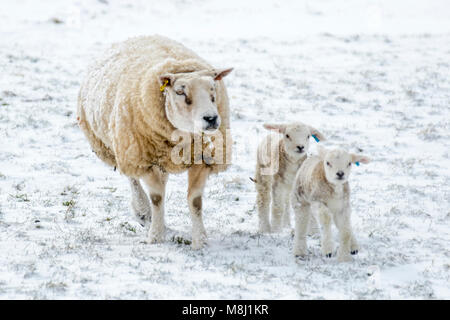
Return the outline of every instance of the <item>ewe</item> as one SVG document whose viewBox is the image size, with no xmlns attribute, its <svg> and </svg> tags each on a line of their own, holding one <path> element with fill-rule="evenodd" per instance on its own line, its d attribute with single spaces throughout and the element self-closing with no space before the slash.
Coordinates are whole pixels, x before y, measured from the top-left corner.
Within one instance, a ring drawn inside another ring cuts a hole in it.
<svg viewBox="0 0 450 320">
<path fill-rule="evenodd" d="M 223 158 L 212 162 L 204 157 L 205 146 L 200 143 L 200 151 L 195 151 L 194 141 L 201 140 L 202 135 L 218 134 L 224 139 L 216 139 L 210 143 L 217 154 L 223 154 L 230 160 L 231 142 L 227 132 L 229 128 L 229 117 L 228 96 L 222 78 L 230 73 L 232 69 L 215 69 L 196 54 L 179 43 L 160 36 L 147 36 L 134 38 L 112 46 L 110 50 L 91 67 L 80 89 L 78 103 L 78 121 L 93 150 L 101 160 L 114 167 L 129 178 L 132 192 L 132 208 L 142 224 L 152 221 L 149 231 L 149 242 L 154 243 L 163 241 L 165 232 L 164 215 L 164 202 L 165 190 L 168 174 L 188 171 L 188 193 L 187 197 L 192 221 L 192 248 L 199 248 L 205 243 L 206 235 L 202 218 L 202 195 L 205 183 L 210 174 L 225 170 L 229 164 Z M 189 139 L 183 141 L 183 159 L 179 160 L 180 150 L 179 138 L 184 136 L 188 135 Z M 140 179 L 149 188 L 149 199 L 141 186 Z"/>
<path fill-rule="evenodd" d="M 257 204 L 259 219 L 259 232 L 277 232 L 281 230 L 282 226 L 290 226 L 289 205 L 289 196 L 296 173 L 300 166 L 306 158 L 306 154 L 308 150 L 310 137 L 314 135 L 317 140 L 325 140 L 325 137 L 316 129 L 300 122 L 295 122 L 288 124 L 264 124 L 264 128 L 277 132 L 278 134 L 270 134 L 259 144 L 257 152 L 257 160 L 255 178 L 254 180 L 257 192 Z M 271 201 L 272 201 L 272 222 L 269 221 L 269 213 Z"/>
<path fill-rule="evenodd" d="M 311 212 L 316 215 L 321 225 L 321 241 L 323 254 L 327 257 L 331 257 L 333 250 L 331 227 L 331 221 L 333 220 L 339 231 L 340 242 L 339 240 L 338 261 L 345 261 L 351 260 L 350 254 L 358 254 L 358 245 L 352 231 L 350 218 L 350 190 L 348 181 L 352 163 L 369 163 L 370 159 L 365 156 L 352 154 L 339 149 L 329 150 L 319 147 L 319 156 L 310 156 L 302 165 L 296 176 L 291 195 L 291 202 L 295 215 L 295 221 L 294 256 L 306 257 L 307 250 L 306 235 Z"/>
</svg>

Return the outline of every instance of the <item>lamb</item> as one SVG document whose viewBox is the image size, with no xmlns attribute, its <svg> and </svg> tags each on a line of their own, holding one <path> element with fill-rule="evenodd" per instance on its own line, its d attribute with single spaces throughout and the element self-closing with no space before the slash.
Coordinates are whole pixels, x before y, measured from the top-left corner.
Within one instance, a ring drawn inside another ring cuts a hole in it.
<svg viewBox="0 0 450 320">
<path fill-rule="evenodd" d="M 351 256 L 358 253 L 359 248 L 351 227 L 350 192 L 348 180 L 353 163 L 369 163 L 370 159 L 363 155 L 352 154 L 340 149 L 328 150 L 319 146 L 319 155 L 310 157 L 303 163 L 296 176 L 291 195 L 291 202 L 295 215 L 294 256 L 305 257 L 307 252 L 306 234 L 312 212 L 321 224 L 321 240 L 322 252 L 326 257 L 331 258 L 333 250 L 331 227 L 332 218 L 339 231 L 339 238 L 338 261 L 342 262 L 351 260 Z"/>
<path fill-rule="evenodd" d="M 257 206 L 259 218 L 259 233 L 272 232 L 279 232 L 283 227 L 290 227 L 289 204 L 289 196 L 296 173 L 300 166 L 306 158 L 306 154 L 308 150 L 310 137 L 314 136 L 317 141 L 325 139 L 324 135 L 314 128 L 300 122 L 294 122 L 287 124 L 264 124 L 264 128 L 279 134 L 271 133 L 263 139 L 258 147 L 257 154 L 257 160 L 255 177 L 254 181 L 256 186 L 257 196 Z M 272 203 L 272 222 L 269 221 L 269 213 L 271 201 Z"/>
<path fill-rule="evenodd" d="M 148 239 L 150 243 L 163 242 L 165 233 L 164 212 L 165 187 L 169 174 L 188 171 L 188 201 L 192 223 L 192 247 L 197 250 L 205 244 L 206 234 L 202 218 L 202 196 L 208 175 L 226 170 L 231 156 L 231 140 L 229 130 L 229 103 L 226 89 L 222 79 L 231 72 L 233 68 L 215 69 L 195 53 L 179 43 L 161 36 L 141 36 L 113 45 L 107 53 L 92 66 L 80 88 L 77 113 L 79 125 L 97 156 L 103 161 L 128 177 L 132 192 L 131 207 L 142 225 L 150 224 Z M 218 154 L 225 155 L 226 159 L 218 157 L 204 159 L 205 145 L 200 144 L 200 150 L 196 149 L 193 141 L 201 140 L 203 136 L 227 137 L 207 144 Z M 140 180 L 147 186 L 149 196 L 145 193 Z M 184 158 L 180 160 L 180 149 Z"/>
</svg>

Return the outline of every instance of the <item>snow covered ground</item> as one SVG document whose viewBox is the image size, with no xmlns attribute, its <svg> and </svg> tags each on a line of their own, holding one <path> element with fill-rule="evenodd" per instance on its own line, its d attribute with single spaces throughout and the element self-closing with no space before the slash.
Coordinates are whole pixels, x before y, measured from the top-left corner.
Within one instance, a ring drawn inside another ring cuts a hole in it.
<svg viewBox="0 0 450 320">
<path fill-rule="evenodd" d="M 450 3 L 445 0 L 413 1 L 409 0 L 289 1 L 197 1 L 182 0 L 176 1 L 34 1 L 2 0 L 0 6 L 0 297 L 4 299 L 170 299 L 174 298 L 353 299 L 450 299 L 450 293 L 450 164 Z M 126 179 L 101 163 L 91 151 L 76 123 L 76 99 L 80 82 L 90 61 L 111 43 L 131 36 L 155 33 L 163 34 L 182 42 L 218 67 L 232 66 L 236 70 L 226 80 L 231 101 L 233 137 L 235 141 L 233 164 L 227 172 L 211 177 L 206 188 L 205 222 L 210 244 L 202 251 L 192 251 L 190 246 L 171 241 L 172 236 L 189 239 L 190 221 L 186 200 L 186 175 L 172 176 L 168 186 L 165 222 L 171 229 L 166 243 L 157 245 L 144 244 L 146 231 L 134 220 L 129 208 L 129 191 Z M 362 248 L 352 263 L 337 264 L 336 259 L 321 258 L 318 238 L 309 240 L 311 256 L 305 261 L 296 261 L 291 254 L 292 234 L 287 230 L 280 234 L 258 235 L 254 187 L 248 177 L 253 175 L 256 143 L 263 133 L 263 121 L 285 121 L 297 119 L 319 127 L 330 139 L 329 144 L 343 146 L 353 151 L 359 148 L 374 160 L 370 164 L 354 168 L 351 178 L 354 229 Z"/>
</svg>

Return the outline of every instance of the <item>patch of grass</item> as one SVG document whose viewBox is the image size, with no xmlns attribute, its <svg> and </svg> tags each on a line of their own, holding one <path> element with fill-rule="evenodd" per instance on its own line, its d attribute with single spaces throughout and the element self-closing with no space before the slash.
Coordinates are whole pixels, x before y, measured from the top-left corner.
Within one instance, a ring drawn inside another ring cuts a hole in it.
<svg viewBox="0 0 450 320">
<path fill-rule="evenodd" d="M 173 236 L 171 239 L 171 241 L 181 245 L 182 244 L 187 245 L 191 245 L 192 241 L 187 239 L 182 238 L 184 237 L 178 236 Z"/>
<path fill-rule="evenodd" d="M 75 206 L 76 202 L 72 199 L 71 200 L 63 202 L 63 205 L 68 207 L 72 207 Z"/>
<path fill-rule="evenodd" d="M 66 195 L 70 194 L 75 195 L 79 194 L 79 192 L 76 187 L 72 186 L 66 186 L 60 194 L 64 196 L 65 195 Z"/>
<path fill-rule="evenodd" d="M 65 213 L 65 220 L 67 221 L 72 218 L 74 218 L 75 214 L 74 208 L 76 204 L 76 203 L 74 199 L 70 199 L 69 201 L 64 201 L 62 204 L 67 207 L 67 209 Z"/>
<path fill-rule="evenodd" d="M 14 195 L 10 195 L 11 197 L 16 198 L 18 202 L 29 202 L 30 200 L 28 199 L 28 195 L 26 194 L 18 194 Z"/>
<path fill-rule="evenodd" d="M 125 223 L 121 223 L 120 226 L 121 227 L 128 231 L 135 233 L 136 233 L 136 228 L 131 225 L 127 222 L 123 222 Z"/>
<path fill-rule="evenodd" d="M 56 282 L 50 281 L 45 284 L 46 289 L 47 288 L 53 290 L 61 291 L 65 291 L 67 287 L 67 284 L 62 282 Z"/>
</svg>

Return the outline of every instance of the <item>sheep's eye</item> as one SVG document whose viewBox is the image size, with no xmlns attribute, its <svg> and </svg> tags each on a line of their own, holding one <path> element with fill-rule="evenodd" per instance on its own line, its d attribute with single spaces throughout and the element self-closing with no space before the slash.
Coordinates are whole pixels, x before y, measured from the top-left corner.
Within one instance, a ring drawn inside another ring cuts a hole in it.
<svg viewBox="0 0 450 320">
<path fill-rule="evenodd" d="M 213 96 L 211 96 L 211 101 L 214 102 L 215 102 L 215 97 Z"/>
<path fill-rule="evenodd" d="M 179 95 L 184 95 L 185 94 L 184 91 L 180 90 L 176 91 L 176 94 Z"/>
<path fill-rule="evenodd" d="M 326 164 L 330 167 L 331 167 L 331 165 L 328 161 Z"/>
<path fill-rule="evenodd" d="M 286 138 L 290 139 L 289 138 L 291 137 L 287 134 L 286 133 Z"/>
<path fill-rule="evenodd" d="M 309 140 L 310 136 L 309 134 L 307 138 L 308 138 Z"/>
<path fill-rule="evenodd" d="M 348 166 L 351 166 L 351 162 L 350 163 L 349 161 Z"/>
</svg>

